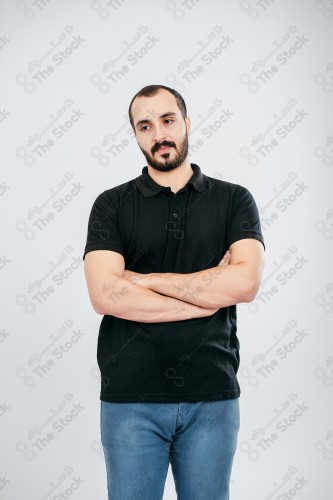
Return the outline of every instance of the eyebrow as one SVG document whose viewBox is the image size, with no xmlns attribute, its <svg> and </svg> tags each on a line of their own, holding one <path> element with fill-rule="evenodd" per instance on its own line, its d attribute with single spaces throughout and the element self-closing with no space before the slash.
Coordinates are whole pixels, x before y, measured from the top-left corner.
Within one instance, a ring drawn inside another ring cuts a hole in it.
<svg viewBox="0 0 333 500">
<path fill-rule="evenodd" d="M 150 119 L 146 118 L 148 119 L 144 119 L 140 120 L 136 123 L 136 127 L 140 126 L 142 124 L 150 122 Z M 173 116 L 178 114 L 174 112 L 168 112 L 163 114 L 158 118 L 164 118 L 168 116 Z"/>
</svg>

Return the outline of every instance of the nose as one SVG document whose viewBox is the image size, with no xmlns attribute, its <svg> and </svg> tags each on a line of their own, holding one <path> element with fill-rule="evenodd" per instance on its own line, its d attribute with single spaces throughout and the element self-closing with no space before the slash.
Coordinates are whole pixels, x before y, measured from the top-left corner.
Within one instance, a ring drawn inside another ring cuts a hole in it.
<svg viewBox="0 0 333 500">
<path fill-rule="evenodd" d="M 165 132 L 165 131 L 161 129 L 163 128 L 159 126 L 161 125 L 156 125 L 154 129 L 154 133 L 153 138 L 155 143 L 159 143 L 166 139 Z"/>
</svg>

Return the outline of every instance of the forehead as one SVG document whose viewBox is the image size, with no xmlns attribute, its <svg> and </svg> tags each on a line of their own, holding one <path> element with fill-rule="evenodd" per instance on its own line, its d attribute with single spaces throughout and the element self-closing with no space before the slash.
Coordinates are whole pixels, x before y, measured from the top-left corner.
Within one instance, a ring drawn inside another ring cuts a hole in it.
<svg viewBox="0 0 333 500">
<path fill-rule="evenodd" d="M 132 108 L 132 115 L 134 121 L 147 118 L 148 119 L 152 119 L 161 115 L 166 112 L 173 112 L 180 113 L 175 96 L 168 91 L 164 89 L 160 89 L 154 96 L 146 97 L 138 97 L 133 101 Z"/>
</svg>

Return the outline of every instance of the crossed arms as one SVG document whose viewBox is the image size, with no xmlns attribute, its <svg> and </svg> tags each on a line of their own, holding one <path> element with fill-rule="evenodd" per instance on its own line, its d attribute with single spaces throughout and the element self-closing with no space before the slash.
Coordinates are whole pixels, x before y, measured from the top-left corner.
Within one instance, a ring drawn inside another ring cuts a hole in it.
<svg viewBox="0 0 333 500">
<path fill-rule="evenodd" d="M 106 250 L 90 251 L 85 258 L 85 273 L 91 302 L 95 311 L 99 314 L 111 314 L 117 317 L 130 320 L 144 322 L 168 322 L 212 315 L 220 308 L 243 302 L 251 302 L 255 297 L 259 288 L 264 265 L 264 250 L 261 242 L 251 238 L 245 238 L 232 244 L 218 265 L 209 269 L 189 274 L 169 273 L 155 273 L 143 274 L 123 269 L 125 265 L 123 256 L 119 253 Z"/>
</svg>

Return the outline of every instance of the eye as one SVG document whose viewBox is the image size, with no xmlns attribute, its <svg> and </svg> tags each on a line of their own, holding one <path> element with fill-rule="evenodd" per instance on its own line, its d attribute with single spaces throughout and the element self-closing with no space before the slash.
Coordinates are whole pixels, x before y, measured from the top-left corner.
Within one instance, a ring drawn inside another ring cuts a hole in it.
<svg viewBox="0 0 333 500">
<path fill-rule="evenodd" d="M 146 128 L 150 126 L 147 125 L 144 125 L 140 128 L 141 131 L 145 131 L 148 129 Z"/>
<path fill-rule="evenodd" d="M 171 123 L 175 120 L 170 119 L 166 119 L 165 122 L 171 122 Z"/>
</svg>

